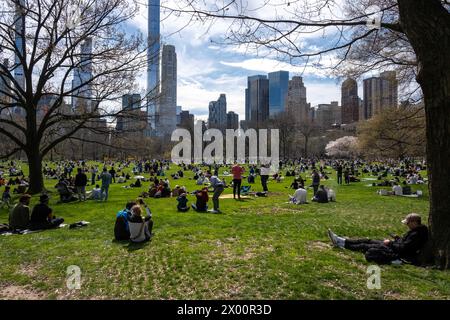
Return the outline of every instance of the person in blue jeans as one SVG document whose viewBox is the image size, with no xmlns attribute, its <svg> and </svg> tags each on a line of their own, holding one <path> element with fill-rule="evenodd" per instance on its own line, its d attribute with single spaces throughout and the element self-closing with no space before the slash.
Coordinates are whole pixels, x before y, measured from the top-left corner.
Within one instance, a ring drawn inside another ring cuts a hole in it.
<svg viewBox="0 0 450 320">
<path fill-rule="evenodd" d="M 100 176 L 100 178 L 102 182 L 101 190 L 102 200 L 107 201 L 108 197 L 109 187 L 111 183 L 112 177 L 110 173 L 108 172 L 106 168 L 104 168 L 102 173 Z"/>
</svg>

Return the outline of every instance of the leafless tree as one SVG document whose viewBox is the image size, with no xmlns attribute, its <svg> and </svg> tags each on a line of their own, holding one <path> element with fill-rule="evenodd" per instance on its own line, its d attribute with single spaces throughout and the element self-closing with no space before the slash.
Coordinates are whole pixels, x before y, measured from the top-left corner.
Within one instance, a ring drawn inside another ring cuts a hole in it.
<svg viewBox="0 0 450 320">
<path fill-rule="evenodd" d="M 27 156 L 30 170 L 30 185 L 29 192 L 35 193 L 43 191 L 42 159 L 57 146 L 68 139 L 107 145 L 112 124 L 122 111 L 116 102 L 122 95 L 136 89 L 136 77 L 141 69 L 145 69 L 147 44 L 140 34 L 128 35 L 123 25 L 138 12 L 137 4 L 128 0 L 7 0 L 2 2 L 0 21 L 0 48 L 2 59 L 0 66 L 0 97 L 0 139 L 7 139 L 15 145 L 1 155 L 8 156 L 19 150 L 23 150 Z M 76 101 L 74 105 L 69 104 L 69 100 Z M 6 59 L 13 63 L 3 63 Z M 96 135 L 105 139 L 95 139 Z"/>
</svg>

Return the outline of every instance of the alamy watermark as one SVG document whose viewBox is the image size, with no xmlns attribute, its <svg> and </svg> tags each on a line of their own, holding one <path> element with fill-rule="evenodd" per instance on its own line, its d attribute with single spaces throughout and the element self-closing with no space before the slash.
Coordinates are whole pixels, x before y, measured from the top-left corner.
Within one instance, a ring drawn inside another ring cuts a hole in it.
<svg viewBox="0 0 450 320">
<path fill-rule="evenodd" d="M 213 164 L 232 164 L 236 163 L 243 164 L 247 163 L 252 164 L 258 164 L 270 166 L 270 172 L 278 172 L 279 162 L 279 129 L 249 129 L 244 131 L 243 129 L 225 129 L 225 139 L 221 130 L 217 129 L 209 129 L 204 132 L 203 131 L 201 122 L 197 122 L 194 127 L 194 137 L 192 137 L 190 132 L 185 129 L 178 129 L 174 130 L 171 136 L 171 141 L 180 142 L 174 146 L 171 152 L 171 158 L 173 163 L 180 164 L 200 163 Z M 248 155 L 246 152 L 247 140 L 248 142 Z M 226 153 L 224 158 L 224 145 L 226 149 Z M 270 146 L 270 157 L 267 151 Z M 209 142 L 204 148 L 204 142 Z M 270 143 L 268 137 L 270 130 Z M 235 150 L 235 140 L 237 147 Z M 192 151 L 192 145 L 194 150 Z"/>
<path fill-rule="evenodd" d="M 381 289 L 381 270 L 379 266 L 375 265 L 371 265 L 367 268 L 366 272 L 369 276 L 367 280 L 367 287 L 369 290 L 380 289 Z"/>
<path fill-rule="evenodd" d="M 79 266 L 75 265 L 71 265 L 67 267 L 66 274 L 67 276 L 66 281 L 66 285 L 67 289 L 72 290 L 80 290 L 81 288 L 81 270 Z"/>
</svg>

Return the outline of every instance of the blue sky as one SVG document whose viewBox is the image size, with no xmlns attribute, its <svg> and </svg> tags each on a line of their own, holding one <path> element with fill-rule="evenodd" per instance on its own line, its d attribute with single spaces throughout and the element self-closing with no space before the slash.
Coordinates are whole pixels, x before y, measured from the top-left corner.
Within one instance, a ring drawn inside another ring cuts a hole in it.
<svg viewBox="0 0 450 320">
<path fill-rule="evenodd" d="M 312 106 L 333 101 L 340 101 L 340 87 L 336 80 L 323 70 L 317 70 L 310 66 L 295 66 L 273 59 L 264 58 L 254 53 L 249 53 L 243 48 L 218 45 L 210 41 L 223 36 L 227 28 L 227 22 L 218 20 L 210 27 L 209 32 L 205 33 L 205 26 L 200 24 L 191 25 L 176 33 L 186 22 L 186 18 L 169 18 L 161 22 L 161 34 L 163 43 L 175 45 L 177 53 L 178 69 L 177 104 L 182 106 L 184 110 L 188 110 L 195 114 L 198 119 L 206 119 L 208 114 L 208 103 L 218 98 L 221 93 L 225 93 L 227 98 L 227 111 L 234 111 L 240 115 L 240 120 L 244 119 L 245 109 L 245 102 L 244 93 L 248 76 L 282 70 L 290 71 L 290 76 L 301 75 L 307 89 L 307 99 Z M 130 30 L 138 30 L 145 35 L 147 34 L 147 7 L 142 4 L 139 15 L 130 23 Z M 320 45 L 323 40 L 317 35 L 311 35 L 302 40 L 307 46 Z M 146 88 L 145 74 L 143 73 L 139 83 L 142 88 Z M 162 21 L 165 15 L 161 12 Z"/>
</svg>

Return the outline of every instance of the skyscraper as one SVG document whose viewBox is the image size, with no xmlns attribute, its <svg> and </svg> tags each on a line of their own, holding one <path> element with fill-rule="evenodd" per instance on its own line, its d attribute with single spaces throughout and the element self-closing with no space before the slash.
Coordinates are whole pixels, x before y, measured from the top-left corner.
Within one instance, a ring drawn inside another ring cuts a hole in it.
<svg viewBox="0 0 450 320">
<path fill-rule="evenodd" d="M 333 125 L 337 124 L 337 125 L 341 124 L 341 107 L 339 106 L 337 101 L 333 101 L 329 104 L 319 104 L 315 111 L 314 115 L 315 119 L 314 120 L 320 127 L 325 128 L 329 128 Z"/>
<path fill-rule="evenodd" d="M 357 83 L 353 78 L 348 78 L 342 83 L 341 90 L 341 100 L 342 110 L 341 108 L 342 113 L 341 117 L 344 124 L 348 124 L 359 121 L 359 107 L 358 88 Z"/>
<path fill-rule="evenodd" d="M 149 0 L 148 13 L 148 37 L 147 60 L 147 81 L 148 103 L 147 108 L 149 123 L 152 129 L 156 129 L 157 115 L 157 98 L 160 92 L 159 75 L 160 49 L 160 0 Z"/>
<path fill-rule="evenodd" d="M 88 38 L 80 45 L 80 61 L 78 66 L 74 70 L 74 74 L 72 82 L 72 88 L 73 92 L 72 101 L 72 107 L 73 111 L 82 112 L 92 112 L 92 84 L 88 82 L 93 78 L 92 71 L 92 38 Z"/>
<path fill-rule="evenodd" d="M 6 104 L 10 103 L 11 99 L 10 98 L 10 93 L 9 86 L 11 85 L 11 81 L 8 78 L 0 76 L 0 107 L 2 107 Z M 8 59 L 4 59 L 3 63 L 3 67 L 7 69 L 9 69 L 9 61 Z M 9 110 L 7 109 L 3 109 L 4 111 Z M 0 108 L 0 110 L 0 115 L 2 112 Z"/>
<path fill-rule="evenodd" d="M 25 13 L 24 15 L 25 0 L 21 0 L 16 4 L 15 13 L 15 46 L 17 47 L 17 51 L 15 53 L 15 61 L 14 78 L 18 85 L 21 89 L 26 90 L 25 78 L 23 65 L 21 61 L 24 57 L 25 48 L 26 44 L 24 40 L 25 38 Z M 21 115 L 25 115 L 25 110 L 19 107 L 15 107 L 14 113 Z"/>
<path fill-rule="evenodd" d="M 252 127 L 256 129 L 264 127 L 264 123 L 268 120 L 269 116 L 269 80 L 266 78 L 256 78 L 250 81 L 249 92 L 248 91 L 249 100 L 250 120 L 248 124 L 250 128 Z"/>
<path fill-rule="evenodd" d="M 269 82 L 269 115 L 272 119 L 275 115 L 285 111 L 285 106 L 289 83 L 289 71 L 278 71 L 274 72 L 268 74 Z"/>
<path fill-rule="evenodd" d="M 227 114 L 227 124 L 226 128 L 229 129 L 233 129 L 235 130 L 239 128 L 239 115 L 232 111 L 229 111 Z"/>
<path fill-rule="evenodd" d="M 147 111 L 141 111 L 141 94 L 127 94 L 122 96 L 122 112 L 117 118 L 116 131 L 124 131 L 128 133 L 138 133 L 142 134 L 142 132 L 147 124 Z"/>
<path fill-rule="evenodd" d="M 208 128 L 217 128 L 222 130 L 226 128 L 227 124 L 227 110 L 226 95 L 224 94 L 220 94 L 219 99 L 216 101 L 211 101 L 209 104 Z"/>
<path fill-rule="evenodd" d="M 177 57 L 174 45 L 164 45 L 162 50 L 161 67 L 161 90 L 159 102 L 156 109 L 156 114 L 160 117 L 157 117 L 156 127 L 157 135 L 171 134 L 176 128 L 177 98 Z"/>
<path fill-rule="evenodd" d="M 286 111 L 292 118 L 296 124 L 300 124 L 307 121 L 310 117 L 310 104 L 307 103 L 306 92 L 306 88 L 303 82 L 302 77 L 298 76 L 294 76 L 289 82 L 287 95 L 286 98 Z"/>
<path fill-rule="evenodd" d="M 257 75 L 253 76 L 249 76 L 247 80 L 247 87 L 245 91 L 245 120 L 248 125 L 251 121 L 251 112 L 250 108 L 251 100 L 250 94 L 251 86 L 252 81 L 258 79 L 266 79 L 268 78 L 264 75 Z"/>
<path fill-rule="evenodd" d="M 398 101 L 398 85 L 395 70 L 381 73 L 380 77 L 373 77 L 366 79 L 364 79 L 363 84 L 364 108 L 364 118 L 368 119 L 381 112 L 383 109 L 391 107 L 397 107 Z"/>
</svg>

